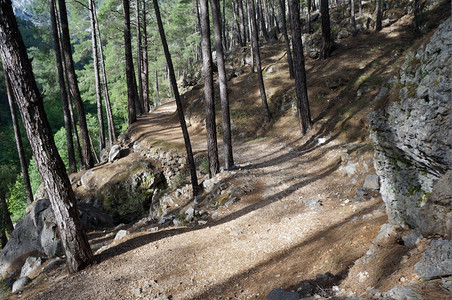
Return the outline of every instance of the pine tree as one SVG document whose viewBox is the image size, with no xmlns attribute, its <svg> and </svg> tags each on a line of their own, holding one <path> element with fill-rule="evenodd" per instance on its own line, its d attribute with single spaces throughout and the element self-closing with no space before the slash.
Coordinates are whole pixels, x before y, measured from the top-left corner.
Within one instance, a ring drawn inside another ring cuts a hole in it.
<svg viewBox="0 0 452 300">
<path fill-rule="evenodd" d="M 18 103 L 22 118 L 38 169 L 47 190 L 67 259 L 67 265 L 70 272 L 77 272 L 93 262 L 94 258 L 86 235 L 83 231 L 77 209 L 76 200 L 62 160 L 55 145 L 52 132 L 46 117 L 42 97 L 37 87 L 28 55 L 16 22 L 10 0 L 0 0 L 0 54 L 3 61 L 5 71 L 11 82 L 13 93 Z"/>
</svg>

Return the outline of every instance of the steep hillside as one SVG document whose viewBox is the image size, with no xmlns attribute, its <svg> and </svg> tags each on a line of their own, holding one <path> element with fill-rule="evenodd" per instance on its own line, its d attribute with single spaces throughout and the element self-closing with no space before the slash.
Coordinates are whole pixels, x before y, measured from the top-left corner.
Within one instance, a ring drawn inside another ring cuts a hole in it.
<svg viewBox="0 0 452 300">
<path fill-rule="evenodd" d="M 203 119 L 202 81 L 197 74 L 191 74 L 180 82 L 186 86 L 183 100 L 198 169 L 205 191 L 195 199 L 191 199 L 181 134 L 174 99 L 166 99 L 151 113 L 141 117 L 120 139 L 118 157 L 87 172 L 72 175 L 71 180 L 79 199 L 101 207 L 113 215 L 116 227 L 90 232 L 89 237 L 98 263 L 77 274 L 66 274 L 62 259 L 49 259 L 29 275 L 32 281 L 22 291 L 7 295 L 6 299 L 264 299 L 352 299 L 450 299 L 450 279 L 421 280 L 414 267 L 435 236 L 417 237 L 414 244 L 406 227 L 389 225 L 385 203 L 379 191 L 379 180 L 374 165 L 374 146 L 369 137 L 369 113 L 396 101 L 394 77 L 406 60 L 405 55 L 428 41 L 432 33 L 416 39 L 412 30 L 412 17 L 391 3 L 387 9 L 388 20 L 384 29 L 377 33 L 368 31 L 363 24 L 359 35 L 346 37 L 346 24 L 336 34 L 342 33 L 332 57 L 326 60 L 306 59 L 308 87 L 314 126 L 304 138 L 299 134 L 294 107 L 294 83 L 289 78 L 283 41 L 278 41 L 262 46 L 265 83 L 273 119 L 271 123 L 263 125 L 256 74 L 250 72 L 248 48 L 237 49 L 228 55 L 228 68 L 236 170 L 222 172 L 210 180 L 206 174 L 206 146 Z M 443 12 L 432 14 L 427 32 L 444 19 Z M 315 42 L 306 52 L 315 53 Z M 446 1 L 432 8 L 444 8 Z"/>
</svg>

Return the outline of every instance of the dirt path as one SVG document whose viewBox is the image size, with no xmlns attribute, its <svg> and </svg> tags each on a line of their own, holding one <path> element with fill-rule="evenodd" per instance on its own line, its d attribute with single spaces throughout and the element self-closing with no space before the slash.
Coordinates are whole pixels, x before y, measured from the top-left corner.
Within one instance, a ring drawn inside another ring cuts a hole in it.
<svg viewBox="0 0 452 300">
<path fill-rule="evenodd" d="M 186 228 L 171 228 L 154 232 L 134 233 L 115 243 L 97 256 L 99 263 L 77 274 L 69 276 L 50 284 L 42 292 L 37 285 L 29 299 L 152 299 L 164 295 L 170 295 L 175 299 L 255 298 L 262 299 L 274 288 L 281 287 L 285 288 L 316 278 L 317 274 L 331 273 L 338 276 L 331 285 L 336 284 L 355 260 L 364 254 L 380 226 L 386 220 L 380 199 L 376 198 L 366 201 L 350 201 L 356 192 L 351 180 L 358 186 L 369 169 L 356 174 L 355 178 L 345 176 L 341 167 L 341 155 L 354 152 L 359 145 L 342 143 L 336 140 L 328 140 L 321 146 L 314 136 L 296 141 L 272 138 L 261 139 L 256 141 L 235 143 L 234 148 L 236 162 L 242 169 L 225 175 L 231 182 L 247 185 L 249 192 L 239 202 L 227 208 L 223 207 L 217 210 L 219 217 L 203 226 Z M 168 101 L 148 116 L 140 119 L 131 134 L 134 139 L 163 140 L 178 146 L 181 142 L 180 130 L 174 118 L 175 104 Z M 195 152 L 205 151 L 204 135 L 192 135 Z M 370 154 L 363 151 L 361 164 L 371 168 Z"/>
</svg>

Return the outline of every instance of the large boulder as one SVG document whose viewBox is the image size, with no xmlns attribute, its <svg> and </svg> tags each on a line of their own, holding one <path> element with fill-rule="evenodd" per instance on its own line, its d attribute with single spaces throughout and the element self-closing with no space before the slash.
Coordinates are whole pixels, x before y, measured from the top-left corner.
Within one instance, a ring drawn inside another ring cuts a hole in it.
<svg viewBox="0 0 452 300">
<path fill-rule="evenodd" d="M 16 277 L 20 271 L 26 260 L 30 256 L 54 257 L 64 255 L 64 252 L 52 208 L 48 199 L 42 199 L 33 202 L 24 218 L 16 226 L 7 244 L 0 254 L 0 274 L 4 277 Z M 79 205 L 78 209 L 81 216 L 82 223 L 85 228 L 100 228 L 113 226 L 111 218 L 101 212 L 96 208 L 91 205 L 85 203 Z"/>
<path fill-rule="evenodd" d="M 380 191 L 385 204 L 390 223 L 417 229 L 425 236 L 435 234 L 447 236 L 450 229 L 447 221 L 452 215 L 452 198 L 450 184 L 452 176 L 452 114 L 451 81 L 450 76 L 452 69 L 452 41 L 450 37 L 452 23 L 450 18 L 440 26 L 427 45 L 421 47 L 415 52 L 409 54 L 401 68 L 398 81 L 393 87 L 400 90 L 400 100 L 392 102 L 383 109 L 372 113 L 370 117 L 371 137 L 375 144 L 375 168 L 380 179 Z"/>
</svg>

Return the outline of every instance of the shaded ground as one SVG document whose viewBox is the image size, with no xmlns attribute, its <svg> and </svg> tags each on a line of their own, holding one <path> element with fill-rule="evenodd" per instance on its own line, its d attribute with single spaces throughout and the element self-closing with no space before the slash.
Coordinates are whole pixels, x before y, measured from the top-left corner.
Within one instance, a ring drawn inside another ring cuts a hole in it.
<svg viewBox="0 0 452 300">
<path fill-rule="evenodd" d="M 264 299 L 273 288 L 296 289 L 306 282 L 316 287 L 315 294 L 329 296 L 334 285 L 345 289 L 344 294 L 355 292 L 358 296 L 371 287 L 384 290 L 401 283 L 401 276 L 407 281 L 416 280 L 413 265 L 419 253 L 411 253 L 395 239 L 388 242 L 386 253 L 376 258 L 370 266 L 362 265 L 359 270 L 370 273 L 372 285 L 366 285 L 352 278 L 340 287 L 341 280 L 347 277 L 356 260 L 364 255 L 381 227 L 387 220 L 381 198 L 377 193 L 355 198 L 357 189 L 363 186 L 365 175 L 374 173 L 371 148 L 367 136 L 367 114 L 380 103 L 374 99 L 380 88 L 397 68 L 401 55 L 413 39 L 408 28 L 412 21 L 407 17 L 380 32 L 343 40 L 331 59 L 323 61 L 307 60 L 308 84 L 314 126 L 308 135 L 301 138 L 291 109 L 281 109 L 285 99 L 293 98 L 294 92 L 293 82 L 289 80 L 282 42 L 263 47 L 266 89 L 275 120 L 270 124 L 262 127 L 257 82 L 246 67 L 244 74 L 230 81 L 232 119 L 234 124 L 234 144 L 235 160 L 240 169 L 223 175 L 230 184 L 247 185 L 246 192 L 236 204 L 216 209 L 217 217 L 200 226 L 172 227 L 155 231 L 137 231 L 99 251 L 97 255 L 98 263 L 74 275 L 44 278 L 36 285 L 23 291 L 20 297 L 30 299 L 153 299 L 166 295 L 176 299 Z M 143 145 L 183 149 L 182 138 L 176 117 L 174 101 L 168 100 L 150 115 L 140 118 L 130 130 L 130 142 L 138 141 Z M 193 123 L 190 130 L 194 151 L 198 157 L 205 152 L 205 135 L 201 123 Z M 201 90 L 195 89 L 184 96 L 186 107 L 200 96 Z M 327 79 L 334 81 L 339 79 L 342 83 L 334 89 L 329 89 L 325 83 Z M 388 268 L 387 256 L 400 263 L 394 268 Z M 92 233 L 91 239 L 110 239 L 102 233 Z M 122 159 L 121 163 L 127 165 L 130 156 Z M 18 295 L 12 295 L 7 299 L 17 299 Z M 269 73 L 269 66 L 277 70 Z M 354 172 L 350 171 L 349 166 L 355 166 Z M 401 263 L 404 254 L 408 258 Z M 353 270 L 354 277 L 359 271 Z"/>
</svg>

